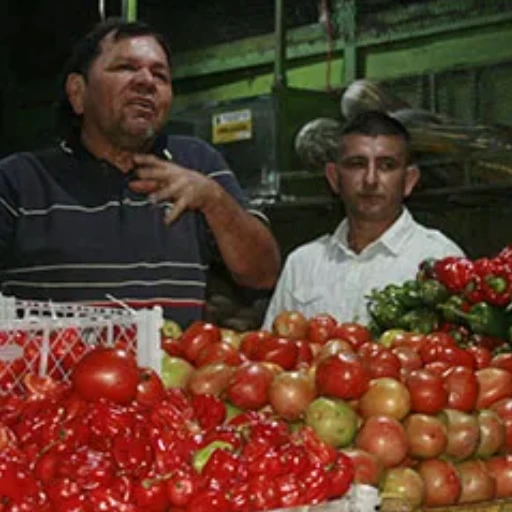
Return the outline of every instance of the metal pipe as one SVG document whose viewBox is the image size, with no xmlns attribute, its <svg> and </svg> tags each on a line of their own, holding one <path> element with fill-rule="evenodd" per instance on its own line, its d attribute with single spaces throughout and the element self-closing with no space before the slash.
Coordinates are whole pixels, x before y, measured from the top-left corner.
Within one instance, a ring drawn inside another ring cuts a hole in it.
<svg viewBox="0 0 512 512">
<path fill-rule="evenodd" d="M 286 29 L 284 11 L 284 0 L 275 0 L 275 50 L 274 73 L 274 88 L 284 87 L 287 85 L 287 81 L 285 65 L 286 63 Z"/>
<path fill-rule="evenodd" d="M 137 18 L 137 0 L 122 0 L 122 17 L 127 21 L 135 21 Z"/>
</svg>

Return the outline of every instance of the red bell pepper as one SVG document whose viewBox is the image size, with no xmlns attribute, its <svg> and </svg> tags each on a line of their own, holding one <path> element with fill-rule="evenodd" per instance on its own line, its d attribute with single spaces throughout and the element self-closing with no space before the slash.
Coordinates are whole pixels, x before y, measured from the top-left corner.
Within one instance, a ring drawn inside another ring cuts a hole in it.
<svg viewBox="0 0 512 512">
<path fill-rule="evenodd" d="M 467 258 L 463 257 L 446 257 L 438 260 L 434 263 L 434 278 L 443 284 L 451 293 L 455 294 L 462 293 L 473 275 L 473 262 Z"/>
<path fill-rule="evenodd" d="M 328 498 L 338 498 L 346 494 L 350 487 L 354 479 L 355 473 L 355 468 L 353 460 L 345 454 L 338 452 L 336 456 L 336 460 L 328 471 L 328 479 L 329 483 Z"/>
<path fill-rule="evenodd" d="M 195 415 L 199 424 L 203 430 L 208 431 L 222 424 L 226 418 L 226 405 L 219 399 L 212 395 L 193 395 L 191 398 L 191 403 L 195 413 Z"/>
</svg>

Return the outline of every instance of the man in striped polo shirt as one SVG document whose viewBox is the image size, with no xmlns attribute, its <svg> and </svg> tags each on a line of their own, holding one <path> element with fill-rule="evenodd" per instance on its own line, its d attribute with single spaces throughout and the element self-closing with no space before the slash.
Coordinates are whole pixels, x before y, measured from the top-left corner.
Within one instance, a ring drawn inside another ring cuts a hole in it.
<svg viewBox="0 0 512 512">
<path fill-rule="evenodd" d="M 254 288 L 267 289 L 274 285 L 279 270 L 280 260 L 277 244 L 259 212 L 250 210 L 247 199 L 235 177 L 220 154 L 206 143 L 195 138 L 167 135 L 163 130 L 172 101 L 170 50 L 164 39 L 144 23 L 108 20 L 99 25 L 78 44 L 64 71 L 59 111 L 63 138 L 58 146 L 44 151 L 17 153 L 0 161 L 0 279 L 2 293 L 24 298 L 103 304 L 112 296 L 134 307 L 163 306 L 166 315 L 185 327 L 204 313 L 207 274 L 211 261 L 220 257 L 238 284 Z"/>
</svg>

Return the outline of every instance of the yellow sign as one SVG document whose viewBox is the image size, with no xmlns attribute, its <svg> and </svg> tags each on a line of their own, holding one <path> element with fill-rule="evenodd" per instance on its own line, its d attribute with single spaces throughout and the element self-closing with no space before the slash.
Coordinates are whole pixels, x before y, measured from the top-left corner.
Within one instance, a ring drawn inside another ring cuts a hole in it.
<svg viewBox="0 0 512 512">
<path fill-rule="evenodd" d="M 212 120 L 212 139 L 213 143 L 226 143 L 244 140 L 248 140 L 252 138 L 252 111 L 247 109 L 222 113 L 213 115 Z"/>
</svg>

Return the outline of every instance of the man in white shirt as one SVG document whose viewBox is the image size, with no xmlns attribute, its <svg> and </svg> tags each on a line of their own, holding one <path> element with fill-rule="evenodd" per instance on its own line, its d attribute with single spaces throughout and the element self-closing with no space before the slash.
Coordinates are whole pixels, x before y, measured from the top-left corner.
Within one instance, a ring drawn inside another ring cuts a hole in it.
<svg viewBox="0 0 512 512">
<path fill-rule="evenodd" d="M 346 217 L 333 234 L 325 235 L 294 250 L 288 257 L 267 310 L 263 327 L 270 330 L 274 319 L 281 310 L 298 310 L 308 317 L 322 313 L 329 313 L 339 321 L 356 321 L 366 324 L 369 319 L 365 296 L 374 288 L 380 289 L 391 283 L 399 284 L 415 277 L 420 263 L 427 258 L 441 258 L 449 255 L 462 256 L 464 251 L 439 231 L 426 228 L 415 221 L 403 202 L 411 193 L 420 178 L 419 168 L 411 162 L 410 136 L 402 123 L 382 112 L 370 111 L 358 115 L 341 130 L 338 161 L 326 165 L 326 177 L 333 192 L 343 201 Z"/>
</svg>

